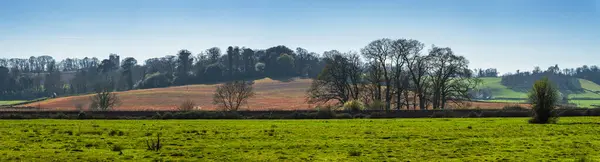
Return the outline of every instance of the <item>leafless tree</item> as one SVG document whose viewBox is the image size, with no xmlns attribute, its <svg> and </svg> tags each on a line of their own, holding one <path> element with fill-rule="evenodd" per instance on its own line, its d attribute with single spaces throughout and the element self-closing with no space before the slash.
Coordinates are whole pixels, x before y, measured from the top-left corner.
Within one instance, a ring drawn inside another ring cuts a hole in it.
<svg viewBox="0 0 600 162">
<path fill-rule="evenodd" d="M 403 104 L 402 99 L 402 95 L 409 86 L 409 76 L 406 71 L 407 71 L 405 65 L 407 61 L 403 58 L 410 54 L 411 50 L 413 47 L 411 43 L 412 40 L 403 39 L 399 39 L 392 42 L 391 47 L 392 49 L 391 53 L 390 58 L 392 65 L 392 84 L 389 85 L 394 88 L 394 92 L 396 109 L 400 109 Z M 409 100 L 408 99 L 405 94 L 405 100 Z M 408 105 L 407 108 L 408 110 Z"/>
<path fill-rule="evenodd" d="M 427 103 L 426 90 L 427 86 L 425 86 L 427 81 L 427 77 L 426 77 L 428 70 L 428 56 L 422 56 L 420 53 L 424 46 L 424 44 L 416 40 L 410 40 L 409 43 L 410 47 L 410 51 L 408 55 L 402 55 L 403 58 L 407 66 L 408 72 L 410 76 L 413 86 L 413 90 L 414 95 L 413 99 L 414 107 L 416 107 L 417 97 L 419 102 L 420 109 L 426 109 L 426 101 Z"/>
<path fill-rule="evenodd" d="M 179 111 L 190 111 L 194 110 L 194 109 L 196 105 L 194 101 L 190 99 L 185 99 L 187 100 L 184 100 L 178 108 Z"/>
<path fill-rule="evenodd" d="M 443 48 L 433 46 L 429 53 L 431 68 L 430 72 L 432 88 L 432 94 L 431 99 L 433 108 L 445 108 L 446 101 L 450 100 L 455 101 L 461 101 L 470 98 L 468 92 L 475 88 L 478 84 L 478 80 L 472 77 L 471 72 L 468 67 L 468 60 L 462 56 L 455 55 L 449 47 Z"/>
<path fill-rule="evenodd" d="M 97 91 L 95 95 L 91 97 L 91 101 L 90 108 L 92 110 L 99 110 L 104 111 L 113 109 L 121 104 L 121 101 L 119 97 L 115 93 L 110 91 L 111 90 L 104 89 L 103 90 Z"/>
<path fill-rule="evenodd" d="M 385 66 L 389 63 L 389 59 L 392 54 L 392 40 L 385 38 L 373 41 L 361 50 L 362 55 L 368 60 L 376 64 L 372 64 L 379 67 L 373 69 L 381 70 L 382 78 L 386 86 L 384 87 L 385 91 L 385 99 L 386 107 L 385 105 L 386 110 L 389 110 L 391 106 L 391 100 L 392 96 L 390 87 L 392 78 L 390 74 L 390 66 Z"/>
<path fill-rule="evenodd" d="M 329 101 L 334 100 L 341 104 L 342 104 L 352 99 L 359 99 L 361 88 L 361 79 L 362 71 L 360 58 L 356 52 L 341 53 L 337 51 L 334 50 L 325 52 L 325 60 L 326 64 L 324 69 L 318 77 L 313 82 L 310 88 L 307 92 L 308 103 L 325 103 Z"/>
<path fill-rule="evenodd" d="M 238 111 L 241 106 L 247 103 L 248 100 L 255 95 L 254 90 L 253 92 L 252 82 L 240 81 L 234 81 L 232 82 L 228 82 L 218 86 L 213 96 L 213 104 L 218 105 L 222 110 L 227 111 Z"/>
</svg>

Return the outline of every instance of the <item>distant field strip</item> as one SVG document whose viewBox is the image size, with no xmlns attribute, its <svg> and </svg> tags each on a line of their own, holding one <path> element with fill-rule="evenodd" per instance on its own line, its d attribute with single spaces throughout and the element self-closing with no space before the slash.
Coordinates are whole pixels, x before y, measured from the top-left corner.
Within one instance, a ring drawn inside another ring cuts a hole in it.
<svg viewBox="0 0 600 162">
<path fill-rule="evenodd" d="M 0 101 L 0 106 L 5 105 L 10 105 L 22 103 L 27 101 L 23 100 L 12 100 L 10 101 Z"/>
</svg>

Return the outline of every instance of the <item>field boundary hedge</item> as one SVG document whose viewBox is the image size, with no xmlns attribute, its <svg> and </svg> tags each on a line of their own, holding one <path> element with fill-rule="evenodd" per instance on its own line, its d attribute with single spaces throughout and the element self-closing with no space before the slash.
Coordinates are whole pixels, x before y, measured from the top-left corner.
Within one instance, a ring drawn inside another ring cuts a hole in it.
<svg viewBox="0 0 600 162">
<path fill-rule="evenodd" d="M 0 111 L 0 119 L 340 119 L 363 118 L 472 118 L 495 117 L 528 117 L 532 114 L 530 110 L 500 110 L 496 109 L 490 110 L 460 109 L 462 110 L 409 110 L 377 111 L 373 110 L 352 112 L 346 111 L 319 111 L 315 110 L 295 111 L 244 111 L 232 112 L 210 111 L 39 111 L 35 110 L 27 111 Z M 561 116 L 600 116 L 600 109 L 559 109 L 555 112 Z"/>
</svg>

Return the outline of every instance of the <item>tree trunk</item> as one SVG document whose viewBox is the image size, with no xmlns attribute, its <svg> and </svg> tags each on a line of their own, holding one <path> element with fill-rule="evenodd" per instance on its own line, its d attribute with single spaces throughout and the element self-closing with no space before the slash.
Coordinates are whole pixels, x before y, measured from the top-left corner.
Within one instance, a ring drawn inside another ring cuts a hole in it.
<svg viewBox="0 0 600 162">
<path fill-rule="evenodd" d="M 419 106 L 421 110 L 423 110 L 427 109 L 426 106 L 426 100 L 423 94 L 418 94 L 419 98 Z"/>
</svg>

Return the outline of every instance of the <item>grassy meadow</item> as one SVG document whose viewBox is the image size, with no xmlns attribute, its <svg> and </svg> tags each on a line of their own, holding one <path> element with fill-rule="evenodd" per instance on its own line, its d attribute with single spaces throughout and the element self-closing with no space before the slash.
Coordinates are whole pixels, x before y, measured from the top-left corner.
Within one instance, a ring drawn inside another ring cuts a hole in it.
<svg viewBox="0 0 600 162">
<path fill-rule="evenodd" d="M 511 103 L 525 103 L 527 98 L 527 92 L 523 92 L 515 91 L 501 84 L 501 77 L 482 77 L 482 85 L 479 87 L 489 89 L 492 93 L 494 98 L 515 98 L 513 99 L 501 99 L 483 100 L 488 102 Z M 581 86 L 585 91 L 581 93 L 573 94 L 569 94 L 568 98 L 570 103 L 573 103 L 580 107 L 592 108 L 595 105 L 600 105 L 600 93 L 594 93 L 600 90 L 600 85 L 594 83 L 588 80 L 583 79 L 579 79 Z"/>
<path fill-rule="evenodd" d="M 546 125 L 528 124 L 526 118 L 466 118 L 444 119 L 391 119 L 319 120 L 78 120 L 0 120 L 0 161 L 200 161 L 388 161 L 498 161 L 502 160 L 515 161 L 541 160 L 546 161 L 557 161 L 586 159 L 600 159 L 600 126 L 600 117 L 571 117 L 560 119 L 559 123 Z M 158 151 L 148 151 L 146 141 L 160 132 L 163 148 Z"/>
<path fill-rule="evenodd" d="M 8 101 L 0 101 L 0 106 L 5 105 L 9 105 L 21 103 L 26 102 L 25 100 L 12 100 Z"/>
</svg>

